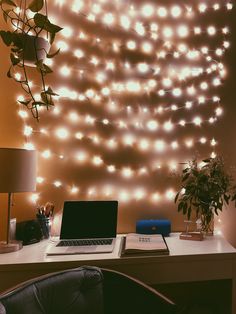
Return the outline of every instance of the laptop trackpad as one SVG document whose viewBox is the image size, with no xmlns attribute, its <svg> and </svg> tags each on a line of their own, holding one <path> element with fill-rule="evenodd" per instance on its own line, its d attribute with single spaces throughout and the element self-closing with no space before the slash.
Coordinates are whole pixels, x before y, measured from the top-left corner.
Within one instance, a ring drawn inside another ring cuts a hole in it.
<svg viewBox="0 0 236 314">
<path fill-rule="evenodd" d="M 97 248 L 97 246 L 87 247 L 86 247 L 71 246 L 66 249 L 66 253 L 70 254 L 74 254 L 78 253 L 77 254 L 81 253 L 81 254 L 85 253 L 89 253 L 92 252 L 90 253 L 96 252 Z"/>
</svg>

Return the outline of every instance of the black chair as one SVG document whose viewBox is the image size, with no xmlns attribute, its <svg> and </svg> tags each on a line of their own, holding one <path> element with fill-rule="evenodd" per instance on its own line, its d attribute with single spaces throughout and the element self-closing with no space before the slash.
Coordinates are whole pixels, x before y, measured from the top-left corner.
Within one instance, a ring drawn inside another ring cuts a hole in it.
<svg viewBox="0 0 236 314">
<path fill-rule="evenodd" d="M 119 314 L 169 314 L 176 313 L 176 308 L 173 302 L 142 282 L 122 273 L 116 271 L 94 267 L 85 266 L 78 268 L 47 274 L 25 282 L 0 295 L 0 314 Z"/>
</svg>

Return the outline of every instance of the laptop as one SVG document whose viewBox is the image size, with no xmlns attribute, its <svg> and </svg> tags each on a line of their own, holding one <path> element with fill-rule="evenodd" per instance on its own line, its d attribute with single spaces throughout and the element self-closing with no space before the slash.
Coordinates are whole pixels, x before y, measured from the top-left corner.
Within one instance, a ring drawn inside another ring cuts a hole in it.
<svg viewBox="0 0 236 314">
<path fill-rule="evenodd" d="M 52 245 L 47 251 L 47 255 L 64 255 L 77 254 L 100 253 L 105 253 L 112 252 L 115 245 L 117 222 L 118 201 L 110 200 L 105 201 L 65 201 L 63 209 L 62 220 L 60 234 L 60 240 Z"/>
</svg>

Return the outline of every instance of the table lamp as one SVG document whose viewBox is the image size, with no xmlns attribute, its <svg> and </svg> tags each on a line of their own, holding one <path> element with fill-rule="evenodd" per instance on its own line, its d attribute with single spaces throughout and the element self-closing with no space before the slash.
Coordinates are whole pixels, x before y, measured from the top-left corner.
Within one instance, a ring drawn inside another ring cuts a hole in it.
<svg viewBox="0 0 236 314">
<path fill-rule="evenodd" d="M 7 225 L 7 238 L 6 242 L 0 242 L 0 253 L 6 253 L 16 251 L 22 248 L 22 243 L 19 241 L 15 241 L 10 239 L 10 222 L 11 216 L 12 198 L 12 194 L 18 192 L 27 192 L 34 191 L 36 187 L 36 151 L 23 149 L 13 148 L 0 148 L 0 193 L 8 193 L 8 202 Z"/>
</svg>

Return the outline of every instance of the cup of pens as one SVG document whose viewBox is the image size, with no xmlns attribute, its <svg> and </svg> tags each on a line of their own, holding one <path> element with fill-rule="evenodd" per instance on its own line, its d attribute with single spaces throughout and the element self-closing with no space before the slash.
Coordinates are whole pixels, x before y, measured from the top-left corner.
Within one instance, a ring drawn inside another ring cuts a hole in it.
<svg viewBox="0 0 236 314">
<path fill-rule="evenodd" d="M 44 206 L 39 206 L 37 209 L 37 211 L 36 216 L 40 226 L 43 240 L 44 239 L 48 239 L 50 236 L 51 230 L 51 226 L 54 208 L 54 205 L 51 203 L 47 202 Z"/>
</svg>

